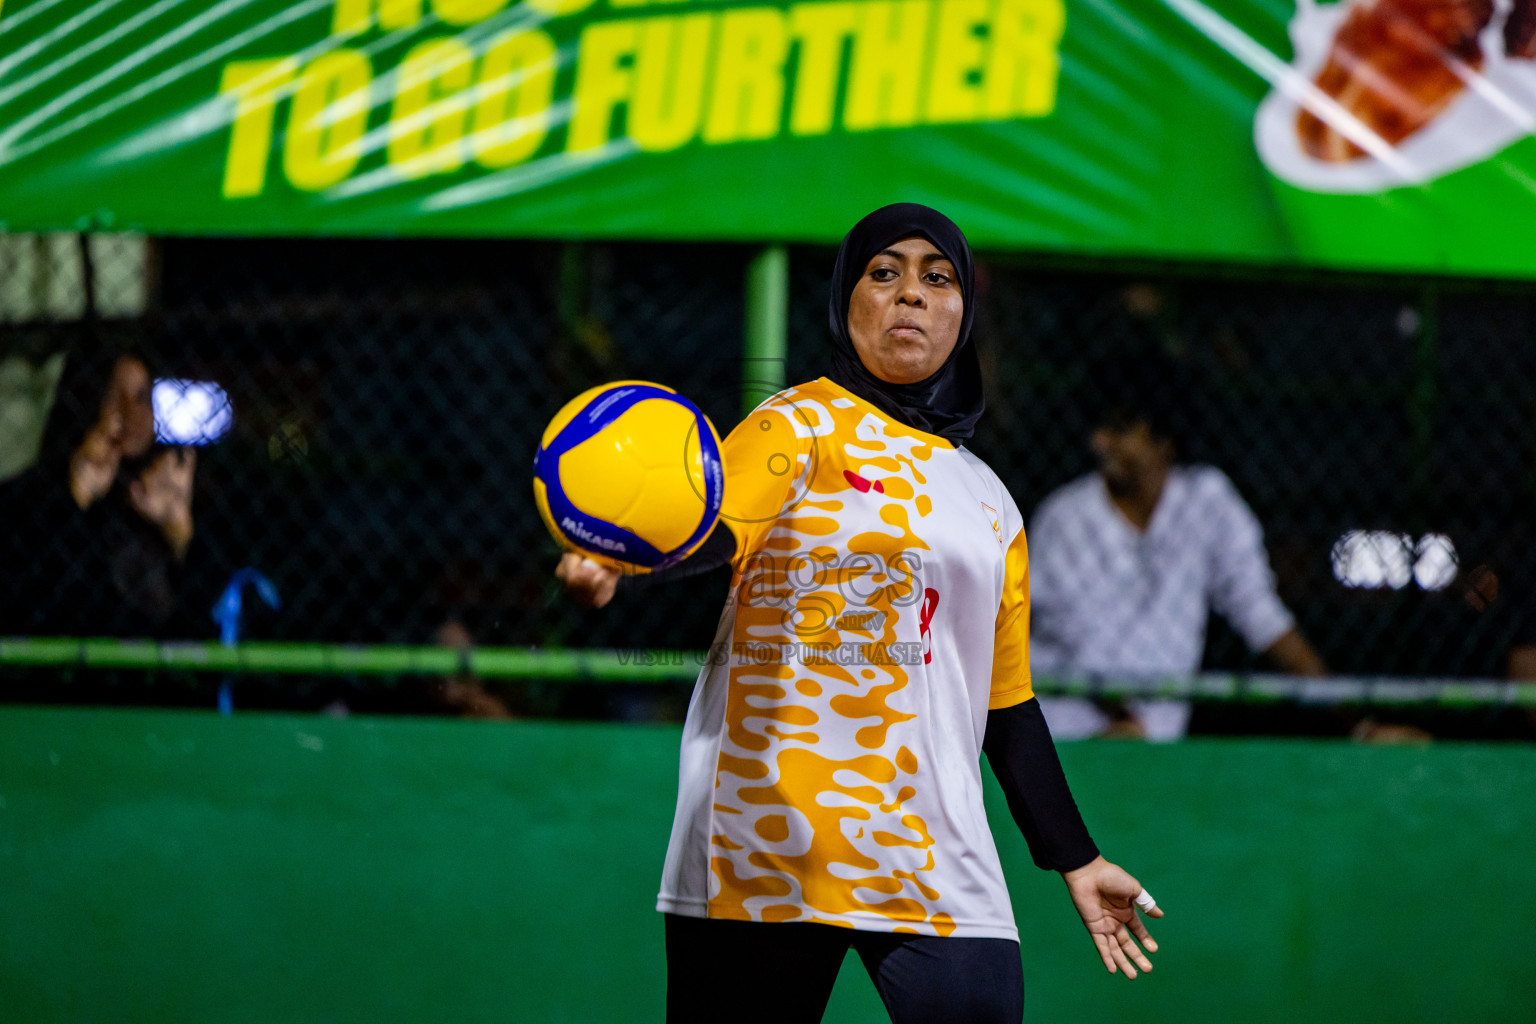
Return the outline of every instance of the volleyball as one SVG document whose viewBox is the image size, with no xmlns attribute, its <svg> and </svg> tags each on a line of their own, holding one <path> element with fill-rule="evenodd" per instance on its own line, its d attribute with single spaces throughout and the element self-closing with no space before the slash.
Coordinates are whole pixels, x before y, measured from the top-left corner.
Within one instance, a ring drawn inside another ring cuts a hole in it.
<svg viewBox="0 0 1536 1024">
<path fill-rule="evenodd" d="M 534 460 L 534 494 L 539 513 L 560 545 L 625 573 L 646 572 L 672 565 L 686 557 L 703 542 L 719 518 L 724 485 L 719 436 L 707 417 L 687 399 L 666 386 L 642 381 L 621 381 L 586 390 L 566 404 L 547 426 Z"/>
</svg>

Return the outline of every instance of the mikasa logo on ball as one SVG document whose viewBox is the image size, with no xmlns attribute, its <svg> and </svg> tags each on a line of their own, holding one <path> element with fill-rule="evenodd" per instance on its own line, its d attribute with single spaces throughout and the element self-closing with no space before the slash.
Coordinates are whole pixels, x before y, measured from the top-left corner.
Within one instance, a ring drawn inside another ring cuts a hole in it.
<svg viewBox="0 0 1536 1024">
<path fill-rule="evenodd" d="M 562 518 L 561 525 L 563 530 L 585 542 L 608 551 L 623 552 L 627 550 L 625 545 L 619 541 L 598 536 L 592 533 L 579 523 L 567 516 Z"/>
</svg>

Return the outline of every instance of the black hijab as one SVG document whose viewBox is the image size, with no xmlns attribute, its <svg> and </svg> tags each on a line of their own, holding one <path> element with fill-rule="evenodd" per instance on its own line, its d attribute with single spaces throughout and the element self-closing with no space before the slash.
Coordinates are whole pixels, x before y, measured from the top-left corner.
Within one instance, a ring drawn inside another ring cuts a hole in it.
<svg viewBox="0 0 1536 1024">
<path fill-rule="evenodd" d="M 834 267 L 828 317 L 834 343 L 830 379 L 910 427 L 945 438 L 958 445 L 970 438 L 985 407 L 979 363 L 970 335 L 974 312 L 974 274 L 970 248 L 960 228 L 938 211 L 918 204 L 902 203 L 879 208 L 859 221 L 843 240 Z M 909 236 L 923 236 L 956 266 L 964 307 L 956 346 L 942 366 L 928 378 L 911 384 L 895 384 L 880 379 L 864 366 L 854 347 L 847 325 L 850 297 L 871 258 L 890 245 Z"/>
</svg>

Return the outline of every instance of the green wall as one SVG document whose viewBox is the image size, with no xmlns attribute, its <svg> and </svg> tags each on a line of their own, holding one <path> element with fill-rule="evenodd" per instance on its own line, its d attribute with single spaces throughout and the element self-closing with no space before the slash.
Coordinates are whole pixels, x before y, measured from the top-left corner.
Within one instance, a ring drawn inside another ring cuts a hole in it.
<svg viewBox="0 0 1536 1024">
<path fill-rule="evenodd" d="M 660 918 L 651 910 L 674 799 L 677 729 L 592 724 L 491 723 L 0 707 L 0 1019 L 9 1024 L 55 1021 L 251 1022 L 586 1021 L 660 1020 L 664 988 Z M 1030 1021 L 1511 1021 L 1536 1017 L 1536 983 L 1526 933 L 1536 907 L 1536 748 L 1444 745 L 1423 749 L 1363 748 L 1339 743 L 1204 741 L 1162 747 L 1100 743 L 1064 746 L 1066 768 L 1102 848 L 1142 878 L 1170 914 L 1153 930 L 1163 945 L 1155 973 L 1132 982 L 1104 975 L 1054 876 L 1035 870 L 998 799 L 992 809 L 1021 924 Z M 828 1021 L 883 1021 L 871 988 L 851 959 L 834 997 Z"/>
</svg>

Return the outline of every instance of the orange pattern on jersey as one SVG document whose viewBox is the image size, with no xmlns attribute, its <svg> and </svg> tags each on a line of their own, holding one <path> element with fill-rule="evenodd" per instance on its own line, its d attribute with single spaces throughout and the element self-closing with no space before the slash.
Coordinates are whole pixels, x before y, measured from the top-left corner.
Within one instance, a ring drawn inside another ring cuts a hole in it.
<svg viewBox="0 0 1536 1024">
<path fill-rule="evenodd" d="M 923 765 L 900 737 L 919 702 L 908 691 L 910 662 L 880 656 L 895 643 L 916 641 L 921 590 L 913 557 L 929 548 L 913 527 L 932 509 L 921 465 L 949 443 L 898 425 L 824 380 L 778 395 L 739 428 L 747 443 L 779 438 L 779 450 L 750 449 L 738 461 L 782 466 L 785 424 L 793 428 L 797 467 L 771 499 L 778 513 L 739 527 L 733 648 L 785 653 L 780 657 L 732 658 L 723 748 L 717 764 L 715 806 L 712 824 L 710 916 L 762 920 L 807 920 L 851 925 L 850 915 L 879 915 L 926 934 L 949 934 L 956 925 L 935 910 L 940 894 L 926 881 L 934 867 L 934 841 L 925 819 L 905 809 L 923 788 Z"/>
</svg>

